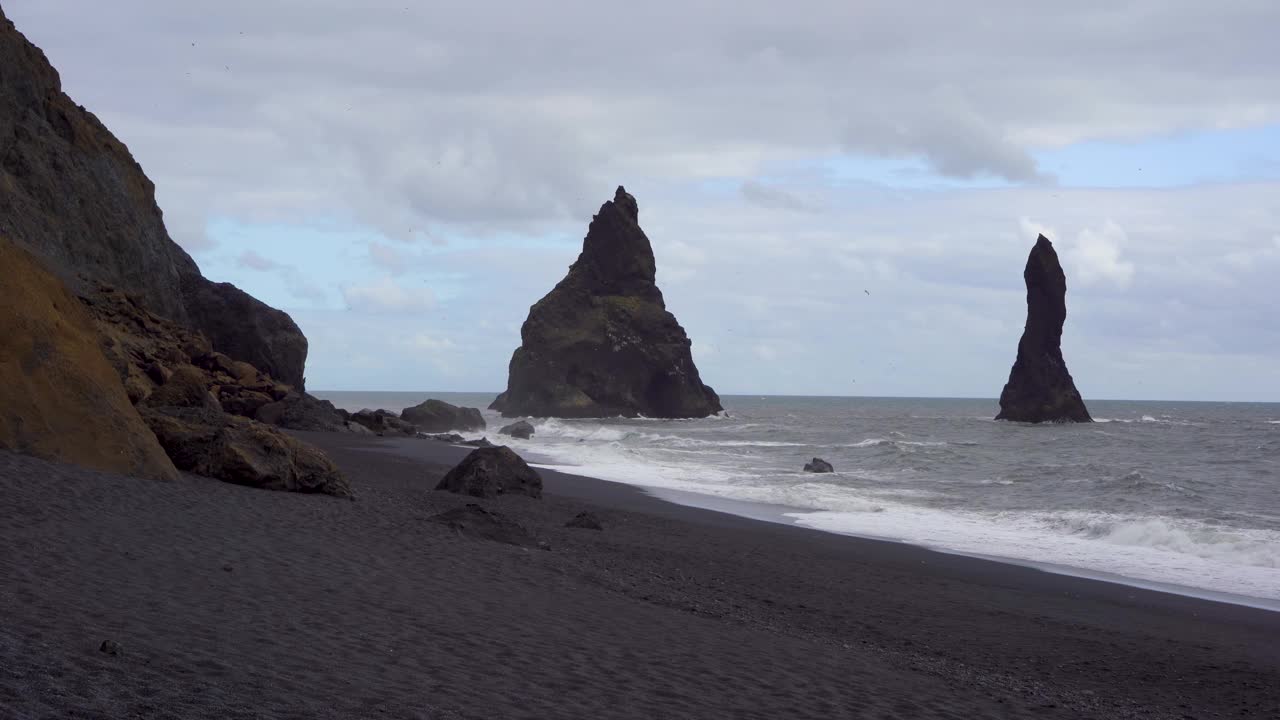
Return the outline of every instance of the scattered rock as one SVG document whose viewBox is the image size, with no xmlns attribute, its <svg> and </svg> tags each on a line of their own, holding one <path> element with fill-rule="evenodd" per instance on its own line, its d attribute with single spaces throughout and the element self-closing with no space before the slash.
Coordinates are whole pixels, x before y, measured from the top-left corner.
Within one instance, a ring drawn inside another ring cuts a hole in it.
<svg viewBox="0 0 1280 720">
<path fill-rule="evenodd" d="M 1066 284 L 1065 275 L 1052 244 L 1046 237 L 1040 234 L 1029 256 L 1024 272 L 1027 295 L 1028 314 L 1024 332 L 1020 340 L 1016 360 L 1000 398 L 1000 411 L 996 419 L 1035 423 L 1046 422 L 1092 422 L 1091 418 L 1067 368 L 1061 350 L 1061 337 L 1066 317 Z"/>
<path fill-rule="evenodd" d="M 113 656 L 121 656 L 123 653 L 123 647 L 116 641 L 108 639 L 103 641 L 99 647 L 99 652 Z"/>
<path fill-rule="evenodd" d="M 486 436 L 485 437 L 478 440 L 466 441 L 458 444 L 479 448 L 490 448 L 499 447 L 488 441 Z"/>
<path fill-rule="evenodd" d="M 203 408 L 147 408 L 142 409 L 142 416 L 175 465 L 182 470 L 232 483 L 273 490 L 328 494 L 345 498 L 352 495 L 348 481 L 338 468 L 319 450 L 265 424 Z"/>
<path fill-rule="evenodd" d="M 420 437 L 431 440 L 453 444 L 461 444 L 464 440 L 463 436 L 456 434 L 425 434 Z"/>
<path fill-rule="evenodd" d="M 516 453 L 505 447 L 477 448 L 445 475 L 436 489 L 483 498 L 492 498 L 501 495 L 517 494 L 540 499 L 542 491 L 542 478 Z"/>
<path fill-rule="evenodd" d="M 490 511 L 477 504 L 468 504 L 463 507 L 454 509 L 430 518 L 431 521 L 444 524 L 462 536 L 529 548 L 551 549 L 547 543 L 539 541 L 517 522 L 499 513 Z"/>
<path fill-rule="evenodd" d="M 229 573 L 233 571 L 234 569 L 232 565 L 230 564 L 224 564 L 222 568 L 223 570 L 224 571 Z"/>
<path fill-rule="evenodd" d="M 175 479 L 178 473 L 135 409 L 118 373 L 104 353 L 92 319 L 80 301 L 32 255 L 0 235 L 0 271 L 3 275 L 3 290 L 0 294 L 0 448 L 104 471 L 155 479 Z M 5 32 L 0 18 L 0 36 Z"/>
<path fill-rule="evenodd" d="M 656 266 L 651 244 L 639 225 L 637 200 L 619 186 L 612 201 L 605 202 L 590 224 L 581 254 L 560 283 L 533 306 L 521 330 L 522 343 L 511 359 L 508 389 L 489 406 L 507 417 L 568 417 L 643 416 L 657 418 L 705 417 L 723 410 L 719 398 L 711 388 L 703 384 L 693 360 L 690 339 L 666 306 L 655 280 Z"/>
<path fill-rule="evenodd" d="M 471 431 L 484 429 L 486 424 L 478 409 L 459 407 L 436 399 L 429 399 L 419 405 L 404 409 L 400 416 L 402 420 L 417 426 L 422 432 L 439 433 L 454 430 Z"/>
<path fill-rule="evenodd" d="M 377 434 L 406 435 L 413 436 L 417 434 L 417 429 L 413 424 L 406 422 L 391 412 L 382 409 L 376 410 L 363 409 L 350 415 L 349 422 L 362 425 Z"/>
<path fill-rule="evenodd" d="M 221 404 L 210 393 L 206 384 L 207 373 L 191 365 L 181 365 L 174 369 L 169 380 L 154 390 L 146 399 L 146 405 L 153 407 L 169 407 L 206 408 L 222 412 Z"/>
<path fill-rule="evenodd" d="M 565 524 L 565 527 L 570 528 L 588 529 L 600 531 L 604 530 L 598 518 L 591 512 L 584 511 L 579 513 Z"/>
<path fill-rule="evenodd" d="M 500 434 L 511 436 L 520 439 L 530 439 L 535 431 L 534 426 L 526 421 L 522 420 L 512 424 L 508 425 L 500 429 Z"/>
<path fill-rule="evenodd" d="M 814 457 L 811 462 L 805 464 L 804 471 L 814 473 L 834 473 L 834 467 L 826 461 L 820 458 Z"/>
</svg>

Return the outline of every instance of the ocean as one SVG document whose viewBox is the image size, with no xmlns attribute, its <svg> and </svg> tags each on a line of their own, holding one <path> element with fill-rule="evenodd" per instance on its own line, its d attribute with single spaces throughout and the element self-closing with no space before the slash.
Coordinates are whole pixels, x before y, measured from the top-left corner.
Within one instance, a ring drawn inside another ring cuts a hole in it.
<svg viewBox="0 0 1280 720">
<path fill-rule="evenodd" d="M 726 396 L 724 416 L 682 421 L 638 419 L 533 420 L 537 433 L 528 441 L 502 438 L 535 465 L 644 487 L 672 500 L 793 523 L 825 531 L 901 541 L 949 552 L 1001 559 L 1076 574 L 1280 609 L 1280 404 L 1125 401 L 1089 401 L 1096 424 L 1031 426 L 994 421 L 996 401 L 967 399 Z M 496 394 L 316 392 L 344 409 L 379 407 L 397 411 L 431 397 L 483 409 L 492 439 L 504 420 L 485 408 Z M 833 463 L 836 473 L 815 475 L 801 469 L 814 456 Z"/>
</svg>

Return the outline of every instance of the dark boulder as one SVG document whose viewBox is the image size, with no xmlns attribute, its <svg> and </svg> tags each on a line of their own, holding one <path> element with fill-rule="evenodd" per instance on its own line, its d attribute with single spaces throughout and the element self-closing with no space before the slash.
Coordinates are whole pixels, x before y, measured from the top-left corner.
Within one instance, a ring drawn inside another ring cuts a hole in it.
<svg viewBox="0 0 1280 720">
<path fill-rule="evenodd" d="M 691 341 L 666 306 L 656 282 L 656 265 L 650 241 L 638 224 L 638 207 L 635 199 L 619 186 L 612 201 L 605 202 L 590 224 L 580 256 L 557 286 L 533 306 L 521 330 L 522 343 L 510 359 L 508 388 L 489 406 L 506 416 L 563 417 L 642 416 L 658 418 L 706 417 L 723 410 L 716 392 L 702 383 L 691 354 Z"/>
<path fill-rule="evenodd" d="M 404 420 L 418 427 L 422 432 L 439 433 L 454 430 L 471 431 L 484 429 L 486 424 L 478 409 L 459 407 L 436 399 L 429 399 L 419 405 L 404 409 L 400 416 Z"/>
<path fill-rule="evenodd" d="M 834 467 L 828 462 L 820 458 L 814 457 L 811 462 L 805 464 L 804 471 L 814 473 L 834 473 Z"/>
<path fill-rule="evenodd" d="M 542 478 L 516 453 L 505 447 L 477 448 L 445 475 L 436 489 L 483 498 L 493 498 L 502 495 L 525 495 L 532 498 L 540 498 L 542 491 Z"/>
<path fill-rule="evenodd" d="M 499 513 L 487 510 L 477 504 L 468 504 L 463 507 L 453 509 L 430 518 L 431 521 L 443 524 L 452 529 L 461 536 L 528 548 L 550 549 L 549 545 L 536 539 L 519 523 Z"/>
<path fill-rule="evenodd" d="M 307 340 L 287 314 L 260 303 L 230 285 L 215 285 L 204 278 L 194 260 L 170 238 L 155 198 L 155 188 L 127 148 L 90 112 L 63 93 L 59 75 L 42 51 L 22 36 L 0 8 L 0 171 L 0 233 L 32 252 L 79 296 L 88 293 L 101 281 L 137 297 L 146 308 L 188 329 L 203 333 L 217 348 L 301 389 Z"/>
<path fill-rule="evenodd" d="M 469 446 L 479 448 L 491 448 L 498 447 L 484 437 L 480 439 L 462 442 L 461 445 Z"/>
<path fill-rule="evenodd" d="M 530 439 L 535 432 L 534 426 L 526 421 L 522 420 L 515 423 L 505 426 L 500 429 L 500 434 L 506 435 L 520 439 Z"/>
<path fill-rule="evenodd" d="M 304 392 L 293 391 L 280 400 L 263 405 L 258 408 L 254 417 L 261 422 L 289 429 L 308 431 L 344 431 L 349 429 L 346 421 L 341 413 L 331 402 L 319 399 Z"/>
<path fill-rule="evenodd" d="M 579 513 L 564 525 L 568 528 L 587 529 L 601 531 L 603 528 L 598 518 L 591 512 L 584 511 Z"/>
<path fill-rule="evenodd" d="M 1024 422 L 1091 422 L 1091 418 L 1067 368 L 1061 350 L 1061 338 L 1066 317 L 1066 277 L 1052 243 L 1041 234 L 1030 254 L 1024 271 L 1028 311 L 1024 332 L 1019 343 L 1016 360 L 1000 398 L 1000 411 L 996 419 Z"/>
<path fill-rule="evenodd" d="M 394 413 L 381 409 L 375 410 L 363 409 L 350 415 L 349 422 L 361 425 L 379 435 L 407 435 L 412 436 L 417 434 L 417 428 L 410 423 L 404 421 Z"/>
<path fill-rule="evenodd" d="M 99 647 L 99 652 L 113 656 L 121 656 L 124 652 L 121 644 L 113 640 L 107 639 L 102 642 Z"/>
<path fill-rule="evenodd" d="M 267 489 L 350 497 L 352 493 L 348 481 L 338 468 L 319 450 L 265 424 L 203 408 L 148 408 L 142 408 L 142 416 L 169 457 L 180 470 L 237 484 Z"/>
</svg>

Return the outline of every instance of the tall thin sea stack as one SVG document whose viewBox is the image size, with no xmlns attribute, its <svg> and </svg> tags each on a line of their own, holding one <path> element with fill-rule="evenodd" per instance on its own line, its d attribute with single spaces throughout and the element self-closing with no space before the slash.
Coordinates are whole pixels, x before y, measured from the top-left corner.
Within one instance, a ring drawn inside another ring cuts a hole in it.
<svg viewBox="0 0 1280 720">
<path fill-rule="evenodd" d="M 614 199 L 604 203 L 590 224 L 582 252 L 564 279 L 532 308 L 521 330 L 522 342 L 510 361 L 508 389 L 489 406 L 507 416 L 573 417 L 640 416 L 659 418 L 704 417 L 722 411 L 718 395 L 702 382 L 691 355 L 691 343 L 684 330 L 668 310 L 656 282 L 656 263 L 650 242 L 638 223 L 638 206 L 634 197 L 618 186 Z"/>
<path fill-rule="evenodd" d="M 1029 256 L 1024 272 L 1027 294 L 1028 315 L 1015 362 L 1000 398 L 1000 411 L 996 419 L 1024 422 L 1092 422 L 1091 418 L 1067 368 L 1061 352 L 1061 338 L 1066 315 L 1066 284 L 1065 275 L 1052 244 L 1046 237 L 1040 234 Z"/>
</svg>

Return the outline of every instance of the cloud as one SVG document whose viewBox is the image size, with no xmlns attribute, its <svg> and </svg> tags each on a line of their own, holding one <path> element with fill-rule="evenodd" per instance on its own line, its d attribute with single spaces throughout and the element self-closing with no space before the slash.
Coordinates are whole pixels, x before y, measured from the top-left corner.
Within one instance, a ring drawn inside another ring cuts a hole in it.
<svg viewBox="0 0 1280 720">
<path fill-rule="evenodd" d="M 428 288 L 405 288 L 388 275 L 367 285 L 355 285 L 342 287 L 342 296 L 349 309 L 363 312 L 382 313 L 410 313 L 426 311 L 434 307 L 436 303 L 435 294 Z"/>
<path fill-rule="evenodd" d="M 801 198 L 781 188 L 769 185 L 753 180 L 748 180 L 741 184 L 740 192 L 747 201 L 762 207 L 798 211 L 813 211 L 817 209 Z"/>
<path fill-rule="evenodd" d="M 372 263 L 383 271 L 395 275 L 403 274 L 408 268 L 409 260 L 404 252 L 384 243 L 373 241 L 368 244 L 369 257 Z"/>
<path fill-rule="evenodd" d="M 341 214 L 395 239 L 456 233 L 535 232 L 590 212 L 614 184 L 656 187 L 710 177 L 749 182 L 777 163 L 838 153 L 919 161 L 932 173 L 959 178 L 997 178 L 1023 185 L 1051 181 L 1034 161 L 1034 150 L 1094 139 L 1131 139 L 1201 128 L 1240 127 L 1280 121 L 1280 101 L 1270 34 L 1280 14 L 1274 2 L 1243 0 L 1208 5 L 1197 0 L 1027 7 L 1013 0 L 941 6 L 914 13 L 889 0 L 865 2 L 746 0 L 728 15 L 716 7 L 657 0 L 642 11 L 576 2 L 554 2 L 533 17 L 512 15 L 499 0 L 449 6 L 370 0 L 356 8 L 336 0 L 310 2 L 303 22 L 293 0 L 226 0 L 213 12 L 155 12 L 154 3 L 137 0 L 87 5 L 77 0 L 9 0 L 5 9 L 58 66 L 69 93 L 109 123 L 154 179 L 174 238 L 192 251 L 209 248 L 203 225 L 213 216 L 249 221 L 309 221 L 318 215 Z M 758 202 L 791 202 L 756 181 L 742 188 Z M 1054 42 L 1044 42 L 1043 28 L 1054 28 Z"/>
<path fill-rule="evenodd" d="M 240 267 L 260 271 L 269 271 L 278 270 L 283 267 L 278 263 L 262 256 L 256 252 L 251 250 L 245 250 L 237 259 L 237 265 Z"/>
<path fill-rule="evenodd" d="M 1119 224 L 1109 220 L 1099 230 L 1087 229 L 1081 231 L 1068 252 L 1069 261 L 1081 282 L 1088 284 L 1109 283 L 1119 287 L 1128 287 L 1135 273 L 1135 264 L 1121 259 L 1122 248 L 1128 243 L 1127 233 Z"/>
</svg>

